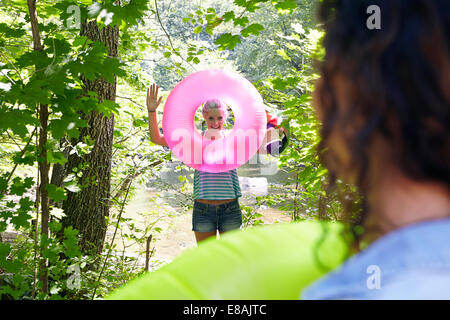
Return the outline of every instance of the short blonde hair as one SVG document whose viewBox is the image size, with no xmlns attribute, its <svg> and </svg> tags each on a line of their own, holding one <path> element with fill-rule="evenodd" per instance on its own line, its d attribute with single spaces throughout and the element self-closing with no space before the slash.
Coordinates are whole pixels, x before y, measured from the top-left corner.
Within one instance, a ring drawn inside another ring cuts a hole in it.
<svg viewBox="0 0 450 320">
<path fill-rule="evenodd" d="M 208 111 L 212 109 L 224 110 L 225 118 L 229 117 L 228 116 L 228 111 L 226 105 L 225 105 L 218 99 L 212 99 L 205 102 L 202 108 L 202 114 L 204 114 Z"/>
</svg>

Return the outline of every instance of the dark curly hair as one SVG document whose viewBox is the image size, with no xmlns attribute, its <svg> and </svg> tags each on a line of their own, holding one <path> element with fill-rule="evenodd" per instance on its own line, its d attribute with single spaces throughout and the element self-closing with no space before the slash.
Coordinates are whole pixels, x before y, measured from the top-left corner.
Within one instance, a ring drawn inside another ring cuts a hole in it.
<svg viewBox="0 0 450 320">
<path fill-rule="evenodd" d="M 320 79 L 317 84 L 315 94 L 319 117 L 322 123 L 319 149 L 322 161 L 329 170 L 331 185 L 335 185 L 337 177 L 350 167 L 355 173 L 355 184 L 363 199 L 363 211 L 357 224 L 361 224 L 368 209 L 366 197 L 370 189 L 370 170 L 375 137 L 380 137 L 387 146 L 391 162 L 406 176 L 417 181 L 431 181 L 440 183 L 448 188 L 450 184 L 450 142 L 449 138 L 450 120 L 450 0 L 323 0 L 318 9 L 318 17 L 325 30 L 323 42 L 325 57 L 319 64 Z M 371 14 L 367 13 L 369 5 L 377 5 L 381 12 L 381 29 L 369 29 L 366 23 Z M 338 129 L 347 151 L 346 165 L 334 150 L 332 135 Z"/>
</svg>

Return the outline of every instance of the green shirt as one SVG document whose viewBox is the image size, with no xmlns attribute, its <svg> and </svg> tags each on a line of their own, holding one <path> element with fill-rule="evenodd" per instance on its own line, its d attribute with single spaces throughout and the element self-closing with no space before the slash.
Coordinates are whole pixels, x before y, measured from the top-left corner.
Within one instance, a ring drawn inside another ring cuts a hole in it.
<svg viewBox="0 0 450 320">
<path fill-rule="evenodd" d="M 226 172 L 216 173 L 202 172 L 195 169 L 194 176 L 194 199 L 220 200 L 227 199 L 232 199 L 241 197 L 241 191 L 237 174 L 236 169 L 234 169 Z"/>
</svg>

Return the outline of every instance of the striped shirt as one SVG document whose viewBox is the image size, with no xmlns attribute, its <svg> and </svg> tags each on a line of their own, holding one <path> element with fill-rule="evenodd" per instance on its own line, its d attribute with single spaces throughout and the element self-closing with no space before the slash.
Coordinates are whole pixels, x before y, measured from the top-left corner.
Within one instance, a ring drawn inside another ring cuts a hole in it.
<svg viewBox="0 0 450 320">
<path fill-rule="evenodd" d="M 233 199 L 241 197 L 241 191 L 236 169 L 225 172 L 217 173 L 212 173 L 195 170 L 194 175 L 194 199 L 216 200 Z M 225 134 L 231 130 L 224 130 Z M 203 130 L 203 134 L 204 136 L 207 130 Z"/>
<path fill-rule="evenodd" d="M 240 198 L 242 196 L 236 169 L 234 169 L 226 172 L 216 173 L 202 172 L 195 169 L 194 176 L 194 199 L 217 200 Z"/>
</svg>

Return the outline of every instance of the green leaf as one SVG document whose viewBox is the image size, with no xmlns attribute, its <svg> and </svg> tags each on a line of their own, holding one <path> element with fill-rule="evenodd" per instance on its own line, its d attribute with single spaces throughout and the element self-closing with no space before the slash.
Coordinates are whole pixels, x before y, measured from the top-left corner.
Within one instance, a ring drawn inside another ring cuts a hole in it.
<svg viewBox="0 0 450 320">
<path fill-rule="evenodd" d="M 209 34 L 207 35 L 213 36 L 213 27 L 209 26 L 206 26 L 204 32 L 205 30 L 205 33 Z"/>
<path fill-rule="evenodd" d="M 16 68 L 20 69 L 33 66 L 36 65 L 40 67 L 46 66 L 50 64 L 51 64 L 52 60 L 47 55 L 44 51 L 31 50 L 33 51 L 26 52 L 16 59 L 16 63 L 15 64 Z"/>
<path fill-rule="evenodd" d="M 55 233 L 61 230 L 62 228 L 62 223 L 59 222 L 55 220 L 54 220 L 49 223 L 49 227 L 50 231 Z"/>
<path fill-rule="evenodd" d="M 116 83 L 115 82 L 115 76 L 123 77 L 126 76 L 126 72 L 122 67 L 126 66 L 117 58 L 116 58 L 111 57 L 106 59 L 102 66 L 102 71 L 98 74 L 101 75 L 107 81 L 112 84 Z"/>
<path fill-rule="evenodd" d="M 63 56 L 67 54 L 71 51 L 71 45 L 67 40 L 63 38 L 64 39 L 53 37 L 47 37 L 44 39 L 44 43 L 45 51 L 50 55 L 55 54 L 58 56 Z"/>
<path fill-rule="evenodd" d="M 269 0 L 248 0 L 250 1 L 242 0 L 235 0 L 234 3 L 239 6 L 246 8 L 247 11 L 249 12 L 253 12 L 258 9 L 260 8 L 259 5 L 260 2 L 266 2 Z"/>
<path fill-rule="evenodd" d="M 29 197 L 24 197 L 19 200 L 20 208 L 19 210 L 25 211 L 29 211 L 33 209 L 34 203 L 35 202 L 31 201 Z"/>
<path fill-rule="evenodd" d="M 34 146 L 33 145 L 29 145 L 25 148 L 25 152 L 22 156 L 22 152 L 18 152 L 13 155 L 12 159 L 14 163 L 19 164 L 29 165 L 32 166 L 38 158 L 35 151 L 36 151 Z"/>
<path fill-rule="evenodd" d="M 29 106 L 33 106 L 39 103 L 42 104 L 50 104 L 50 84 L 44 80 L 31 80 L 31 81 L 25 85 L 22 91 L 25 96 L 21 97 L 21 102 Z"/>
<path fill-rule="evenodd" d="M 275 78 L 270 80 L 271 84 L 272 82 L 273 87 L 275 90 L 279 90 L 281 91 L 285 90 L 287 86 L 285 81 L 281 78 Z"/>
<path fill-rule="evenodd" d="M 78 115 L 72 115 L 68 112 L 65 112 L 60 119 L 52 119 L 49 124 L 48 129 L 52 134 L 53 138 L 57 140 L 61 139 L 66 133 L 69 137 L 78 138 L 79 134 L 79 128 L 86 127 L 87 125 L 86 121 L 78 118 Z"/>
<path fill-rule="evenodd" d="M 11 246 L 8 244 L 0 242 L 0 267 L 5 270 L 9 273 L 16 273 L 20 272 L 20 271 L 23 266 L 23 262 L 19 260 L 10 259 L 6 258 L 10 255 L 11 251 Z M 6 287 L 2 286 L 1 289 L 2 290 Z"/>
<path fill-rule="evenodd" d="M 195 33 L 193 34 L 197 34 L 203 31 L 203 26 L 196 26 L 198 27 L 194 28 L 193 32 Z"/>
<path fill-rule="evenodd" d="M 251 34 L 255 35 L 259 35 L 262 30 L 264 30 L 264 28 L 261 24 L 257 24 L 255 23 L 248 26 L 248 27 L 242 30 L 241 31 L 242 36 L 247 37 Z"/>
<path fill-rule="evenodd" d="M 52 244 L 50 240 L 47 238 L 46 240 L 45 238 L 41 240 L 42 256 L 47 259 L 48 259 L 50 263 L 55 263 L 58 259 L 61 252 L 61 246 L 59 245 Z"/>
<path fill-rule="evenodd" d="M 7 190 L 8 186 L 7 181 L 7 179 L 3 177 L 0 177 L 0 192 L 3 191 Z"/>
<path fill-rule="evenodd" d="M 224 21 L 225 22 L 231 21 L 230 20 L 235 18 L 235 16 L 234 11 L 229 11 L 227 12 L 223 15 Z"/>
<path fill-rule="evenodd" d="M 0 33 L 3 34 L 2 37 L 19 38 L 20 38 L 27 34 L 27 32 L 23 29 L 16 29 L 9 26 L 8 24 L 4 23 L 0 23 Z M 20 24 L 20 26 L 23 26 L 23 24 Z"/>
<path fill-rule="evenodd" d="M 62 152 L 58 152 L 48 151 L 47 154 L 47 159 L 48 163 L 53 163 L 63 165 L 67 162 L 67 160 Z"/>
<path fill-rule="evenodd" d="M 225 33 L 220 36 L 220 37 L 216 39 L 215 44 L 219 45 L 219 50 L 230 49 L 228 50 L 233 50 L 236 45 L 241 42 L 239 35 L 233 35 L 230 33 Z"/>
<path fill-rule="evenodd" d="M 158 233 L 160 233 L 162 230 L 163 229 L 159 227 L 156 227 L 152 229 Z"/>
<path fill-rule="evenodd" d="M 276 1 L 272 1 L 272 2 L 277 10 L 279 14 L 291 14 L 296 7 L 297 9 L 297 2 L 296 4 L 295 0 L 278 0 Z"/>
<path fill-rule="evenodd" d="M 16 134 L 23 138 L 25 138 L 28 134 L 27 125 L 36 125 L 37 121 L 35 117 L 33 112 L 29 110 L 19 109 L 3 109 L 0 113 L 0 133 L 10 129 Z"/>
<path fill-rule="evenodd" d="M 31 178 L 27 178 L 23 180 L 21 178 L 17 177 L 13 179 L 13 183 L 10 188 L 10 193 L 15 195 L 22 196 L 26 191 L 28 189 L 33 185 L 33 179 Z"/>
<path fill-rule="evenodd" d="M 15 226 L 16 230 L 20 228 L 20 227 L 27 228 L 31 225 L 30 224 L 29 220 L 32 219 L 31 215 L 28 214 L 23 212 L 20 212 L 15 215 L 13 215 L 11 219 L 11 223 Z"/>
<path fill-rule="evenodd" d="M 246 7 L 247 3 L 247 1 L 245 0 L 234 0 L 234 4 L 238 6 L 245 7 Z"/>
<path fill-rule="evenodd" d="M 92 43 L 93 41 L 86 36 L 82 36 L 80 35 L 75 38 L 72 44 L 73 47 L 86 47 Z"/>
<path fill-rule="evenodd" d="M 148 123 L 143 119 L 135 119 L 133 122 L 133 126 L 136 127 L 142 127 L 146 128 Z"/>
<path fill-rule="evenodd" d="M 239 18 L 234 18 L 233 20 L 234 22 L 234 26 L 238 26 L 239 25 L 243 27 L 245 27 L 247 25 L 249 21 L 248 17 L 244 17 L 246 16 Z"/>
<path fill-rule="evenodd" d="M 68 239 L 76 239 L 77 233 L 78 235 L 78 230 L 72 228 L 74 227 L 70 226 L 64 229 L 64 236 Z"/>
<path fill-rule="evenodd" d="M 23 197 L 25 198 L 21 198 L 19 202 L 20 206 L 19 208 L 16 212 L 11 218 L 11 223 L 16 227 L 14 228 L 18 229 L 22 227 L 26 228 L 30 226 L 30 222 L 28 221 L 32 219 L 32 217 L 27 213 L 32 210 L 33 210 L 34 204 L 35 203 L 28 198 L 30 197 Z"/>
<path fill-rule="evenodd" d="M 276 53 L 284 59 L 284 60 L 291 61 L 291 58 L 289 57 L 284 49 L 278 49 L 277 51 L 276 49 Z"/>
<path fill-rule="evenodd" d="M 64 229 L 64 235 L 66 239 L 63 241 L 63 245 L 65 248 L 65 254 L 70 258 L 78 257 L 82 254 L 79 247 L 77 238 L 78 230 L 74 229 L 71 226 Z"/>
<path fill-rule="evenodd" d="M 50 198 L 54 200 L 56 201 L 54 202 L 59 202 L 67 199 L 67 196 L 65 194 L 65 190 L 62 188 L 52 184 L 47 184 L 45 187 L 48 192 Z"/>
<path fill-rule="evenodd" d="M 124 30 L 132 26 L 138 25 L 149 9 L 149 0 L 133 0 L 124 5 L 117 5 L 115 1 L 105 1 L 100 4 L 96 2 L 89 7 L 90 16 L 98 21 L 102 21 L 105 25 L 118 25 L 120 29 Z"/>
<path fill-rule="evenodd" d="M 116 114 L 118 114 L 119 113 L 120 105 L 114 101 L 110 100 L 104 100 L 102 103 L 98 104 L 98 111 L 99 113 L 103 113 L 105 117 L 110 117 L 112 112 Z"/>
</svg>

